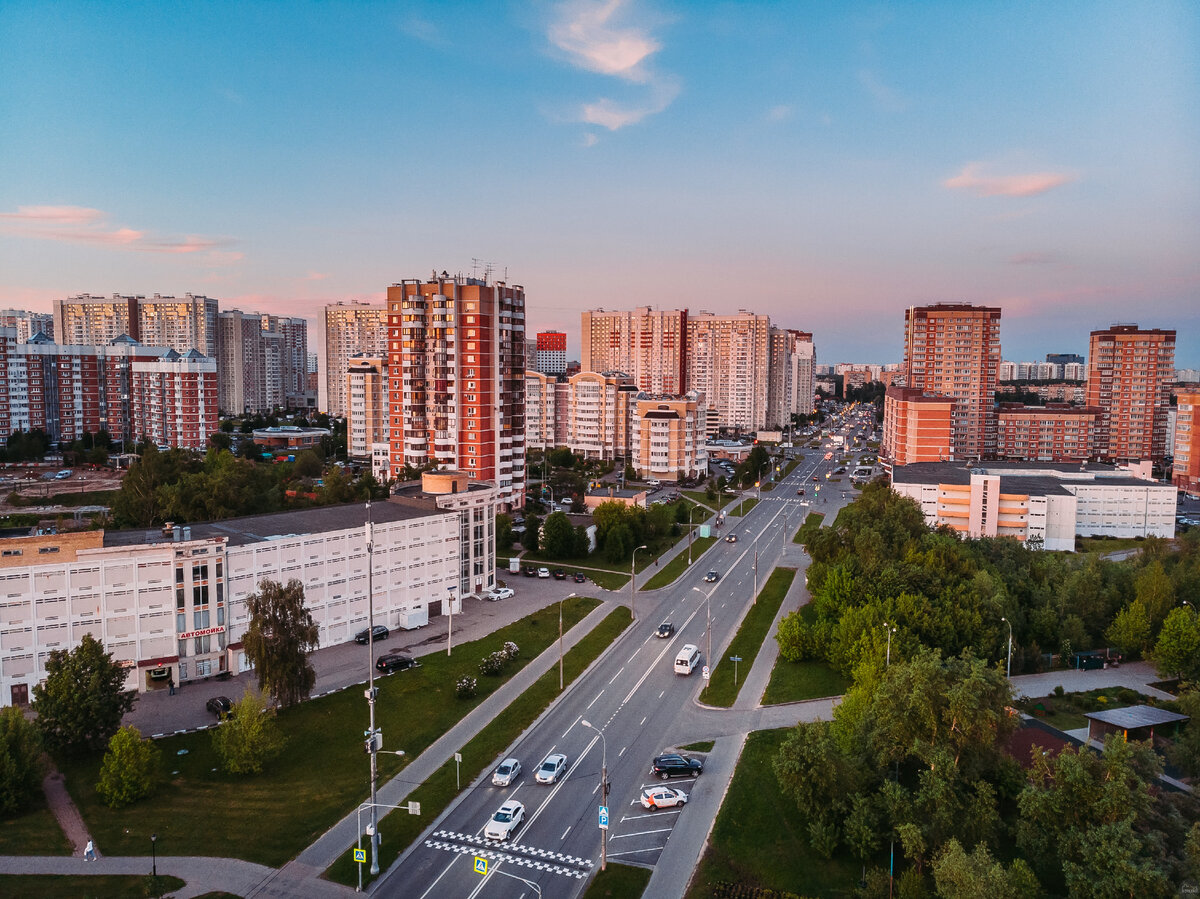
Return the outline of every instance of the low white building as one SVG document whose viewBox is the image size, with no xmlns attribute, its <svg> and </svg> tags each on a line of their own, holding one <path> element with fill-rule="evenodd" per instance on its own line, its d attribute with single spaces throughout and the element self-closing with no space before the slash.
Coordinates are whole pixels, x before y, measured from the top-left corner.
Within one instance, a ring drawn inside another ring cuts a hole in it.
<svg viewBox="0 0 1200 899">
<path fill-rule="evenodd" d="M 306 604 L 318 628 L 319 646 L 346 641 L 367 624 L 366 505 L 359 503 L 150 530 L 37 534 L 0 540 L 0 705 L 26 705 L 52 650 L 76 648 L 84 634 L 91 634 L 129 670 L 126 688 L 143 692 L 248 667 L 240 642 L 250 621 L 245 600 L 265 578 L 285 584 L 294 577 L 304 585 Z M 463 595 L 478 594 L 494 587 L 496 488 L 459 472 L 437 471 L 388 501 L 372 503 L 374 621 L 393 628 L 411 617 L 438 617 L 452 601 L 456 611 Z"/>
<path fill-rule="evenodd" d="M 1036 537 L 1047 550 L 1073 551 L 1076 536 L 1140 537 L 1147 536 L 1174 537 L 1177 490 L 1171 485 L 1150 479 L 1145 467 L 1127 469 L 1104 465 L 1062 465 L 990 462 L 970 464 L 958 462 L 929 462 L 894 467 L 891 486 L 898 493 L 916 500 L 930 526 L 947 525 L 965 537 L 1012 536 L 1024 542 Z"/>
</svg>

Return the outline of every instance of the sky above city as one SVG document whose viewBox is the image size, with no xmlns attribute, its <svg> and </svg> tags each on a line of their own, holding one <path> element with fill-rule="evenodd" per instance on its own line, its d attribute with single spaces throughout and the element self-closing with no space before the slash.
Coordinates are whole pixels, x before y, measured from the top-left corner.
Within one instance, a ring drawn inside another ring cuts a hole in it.
<svg viewBox="0 0 1200 899">
<path fill-rule="evenodd" d="M 339 300 L 381 301 L 388 284 L 444 271 L 509 280 L 527 290 L 527 331 L 566 330 L 570 357 L 578 358 L 580 311 L 636 307 L 766 313 L 775 325 L 813 331 L 819 362 L 899 360 L 904 307 L 950 301 L 1001 306 L 1004 358 L 1025 361 L 1053 352 L 1087 353 L 1087 332 L 1119 321 L 1178 330 L 1177 366 L 1200 367 L 1200 5 L 1193 2 L 923 2 L 880 4 L 813 2 L 585 2 L 205 3 L 6 0 L 0 4 L 0 308 L 50 309 L 53 298 L 80 294 L 205 294 L 228 308 L 306 316 L 317 322 L 322 305 Z"/>
</svg>

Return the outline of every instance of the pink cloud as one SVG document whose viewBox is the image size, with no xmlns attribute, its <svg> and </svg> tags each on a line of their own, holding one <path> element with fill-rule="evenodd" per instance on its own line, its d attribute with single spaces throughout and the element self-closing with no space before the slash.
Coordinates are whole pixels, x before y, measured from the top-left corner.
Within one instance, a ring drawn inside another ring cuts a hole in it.
<svg viewBox="0 0 1200 899">
<path fill-rule="evenodd" d="M 40 205 L 36 206 L 19 206 L 16 212 L 0 212 L 0 232 L 29 238 L 165 254 L 189 254 L 202 253 L 231 245 L 233 240 L 199 235 L 161 236 L 128 227 L 109 227 L 107 214 L 100 210 L 85 207 Z"/>
<path fill-rule="evenodd" d="M 330 273 L 324 272 L 318 272 L 312 271 L 303 276 L 302 280 L 311 281 L 319 281 L 324 280 L 330 277 Z"/>
<path fill-rule="evenodd" d="M 102 211 L 86 207 L 70 206 L 42 205 L 38 206 L 18 206 L 16 213 L 0 213 L 0 219 L 4 219 L 22 222 L 69 224 L 84 224 L 100 220 L 105 217 Z"/>
<path fill-rule="evenodd" d="M 967 163 L 959 173 L 943 181 L 942 186 L 951 189 L 962 189 L 970 191 L 978 196 L 999 196 L 1022 197 L 1036 196 L 1075 180 L 1075 174 L 1063 172 L 1044 172 L 1009 175 L 987 175 L 982 173 L 983 163 Z"/>
</svg>

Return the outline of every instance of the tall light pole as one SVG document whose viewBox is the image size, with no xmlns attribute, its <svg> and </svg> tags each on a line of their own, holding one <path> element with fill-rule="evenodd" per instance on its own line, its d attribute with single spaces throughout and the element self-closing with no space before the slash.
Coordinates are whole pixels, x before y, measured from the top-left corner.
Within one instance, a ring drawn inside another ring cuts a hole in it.
<svg viewBox="0 0 1200 899">
<path fill-rule="evenodd" d="M 576 594 L 573 592 L 560 600 L 559 605 L 559 644 L 560 656 L 559 663 L 560 685 L 560 693 L 564 688 L 563 665 L 563 601 L 567 598 L 573 598 Z"/>
<path fill-rule="evenodd" d="M 631 617 L 636 621 L 635 588 L 636 566 L 636 552 L 648 548 L 646 545 L 641 545 L 633 550 L 631 562 Z"/>
<path fill-rule="evenodd" d="M 711 591 L 706 593 L 698 587 L 691 588 L 696 592 L 700 592 L 705 596 L 706 602 L 706 628 L 707 644 L 705 660 L 707 665 L 711 668 L 712 664 L 711 647 Z M 707 682 L 704 687 L 707 688 Z"/>
<path fill-rule="evenodd" d="M 585 727 L 595 730 L 602 740 L 602 766 L 601 783 L 602 805 L 607 807 L 608 787 L 606 757 L 606 741 L 603 731 L 597 728 L 586 720 L 581 719 L 580 723 Z M 606 870 L 607 829 L 602 829 L 602 850 L 601 871 Z"/>
<path fill-rule="evenodd" d="M 447 588 L 449 594 L 448 607 L 449 620 L 448 623 L 447 646 L 447 656 L 451 657 L 452 643 L 453 613 L 454 609 L 454 594 L 455 588 L 452 586 Z"/>
<path fill-rule="evenodd" d="M 884 625 L 887 636 L 886 662 L 885 667 L 890 667 L 890 643 L 892 634 L 896 632 L 897 628 L 893 625 L 889 625 L 886 621 Z"/>
<path fill-rule="evenodd" d="M 1012 645 L 1013 634 L 1011 622 L 1009 622 L 1005 616 L 1001 620 L 1007 624 L 1009 629 L 1006 677 L 1011 679 L 1011 667 Z"/>
<path fill-rule="evenodd" d="M 157 878 L 156 867 L 156 849 L 157 833 L 151 835 L 152 851 L 152 877 Z"/>
<path fill-rule="evenodd" d="M 752 600 L 752 604 L 756 606 L 758 589 L 758 552 L 757 548 L 758 538 L 758 534 L 756 532 L 754 542 L 754 588 Z"/>
<path fill-rule="evenodd" d="M 377 690 L 374 684 L 375 663 L 374 652 L 373 590 L 373 522 L 371 516 L 371 505 L 368 499 L 366 506 L 365 536 L 367 556 L 368 632 L 367 644 L 368 648 L 368 688 L 367 693 L 369 712 L 369 726 L 366 734 L 369 759 L 371 814 L 370 829 L 372 855 L 371 875 L 379 874 L 378 851 L 377 777 L 377 752 L 381 741 L 375 719 Z"/>
</svg>

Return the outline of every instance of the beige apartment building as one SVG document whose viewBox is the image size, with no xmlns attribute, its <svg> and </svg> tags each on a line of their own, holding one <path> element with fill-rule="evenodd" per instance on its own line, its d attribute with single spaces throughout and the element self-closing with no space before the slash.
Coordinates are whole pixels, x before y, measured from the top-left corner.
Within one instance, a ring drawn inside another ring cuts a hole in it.
<svg viewBox="0 0 1200 899">
<path fill-rule="evenodd" d="M 556 448 L 557 393 L 556 388 L 557 377 L 532 370 L 526 370 L 525 377 L 526 405 L 526 448 L 542 450 Z"/>
<path fill-rule="evenodd" d="M 750 432 L 762 429 L 767 421 L 769 369 L 769 339 L 770 325 L 768 316 L 742 311 L 735 315 L 716 315 L 703 312 L 687 319 L 688 336 L 687 347 L 688 389 L 703 394 L 708 409 L 707 424 L 710 434 L 724 428 Z"/>
<path fill-rule="evenodd" d="M 1174 354 L 1176 334 L 1174 330 L 1144 330 L 1133 324 L 1123 324 L 1090 333 L 1086 401 L 1088 406 L 1098 407 L 1103 411 L 1096 435 L 1096 453 L 1104 461 L 1125 462 L 1147 459 L 1157 462 L 1166 454 L 1168 413 L 1170 406 L 1170 385 L 1174 378 Z"/>
<path fill-rule="evenodd" d="M 767 403 L 767 424 L 781 429 L 790 424 L 792 414 L 811 414 L 813 410 L 815 353 L 811 333 L 790 329 L 771 327 L 769 331 L 768 394 Z"/>
<path fill-rule="evenodd" d="M 385 305 L 350 302 L 341 302 L 324 306 L 324 396 L 318 405 L 331 416 L 344 417 L 347 413 L 346 374 L 351 357 L 361 354 L 371 357 L 387 356 L 389 350 L 387 331 L 387 311 Z"/>
<path fill-rule="evenodd" d="M 573 452 L 583 454 L 585 458 L 606 461 L 630 458 L 629 413 L 631 398 L 639 392 L 631 376 L 621 372 L 585 372 L 571 376 L 567 381 L 570 386 L 568 411 L 569 423 L 567 444 Z"/>
<path fill-rule="evenodd" d="M 684 395 L 676 397 L 664 396 L 657 397 L 639 393 L 631 404 L 631 463 L 640 478 L 654 478 L 665 481 L 674 481 L 707 473 L 706 434 L 706 410 L 702 397 L 693 390 Z"/>
<path fill-rule="evenodd" d="M 685 390 L 688 367 L 688 312 L 684 310 L 659 310 L 648 307 L 640 307 L 633 310 L 616 311 L 594 310 L 583 312 L 581 318 L 581 372 L 617 371 L 627 373 L 638 388 L 656 394 L 680 394 Z"/>
<path fill-rule="evenodd" d="M 355 459 L 364 460 L 372 458 L 374 444 L 388 442 L 389 426 L 388 420 L 389 410 L 388 372 L 386 357 L 381 356 L 372 357 L 365 354 L 360 354 L 351 358 L 346 376 L 348 401 L 347 428 L 348 455 Z"/>
</svg>

